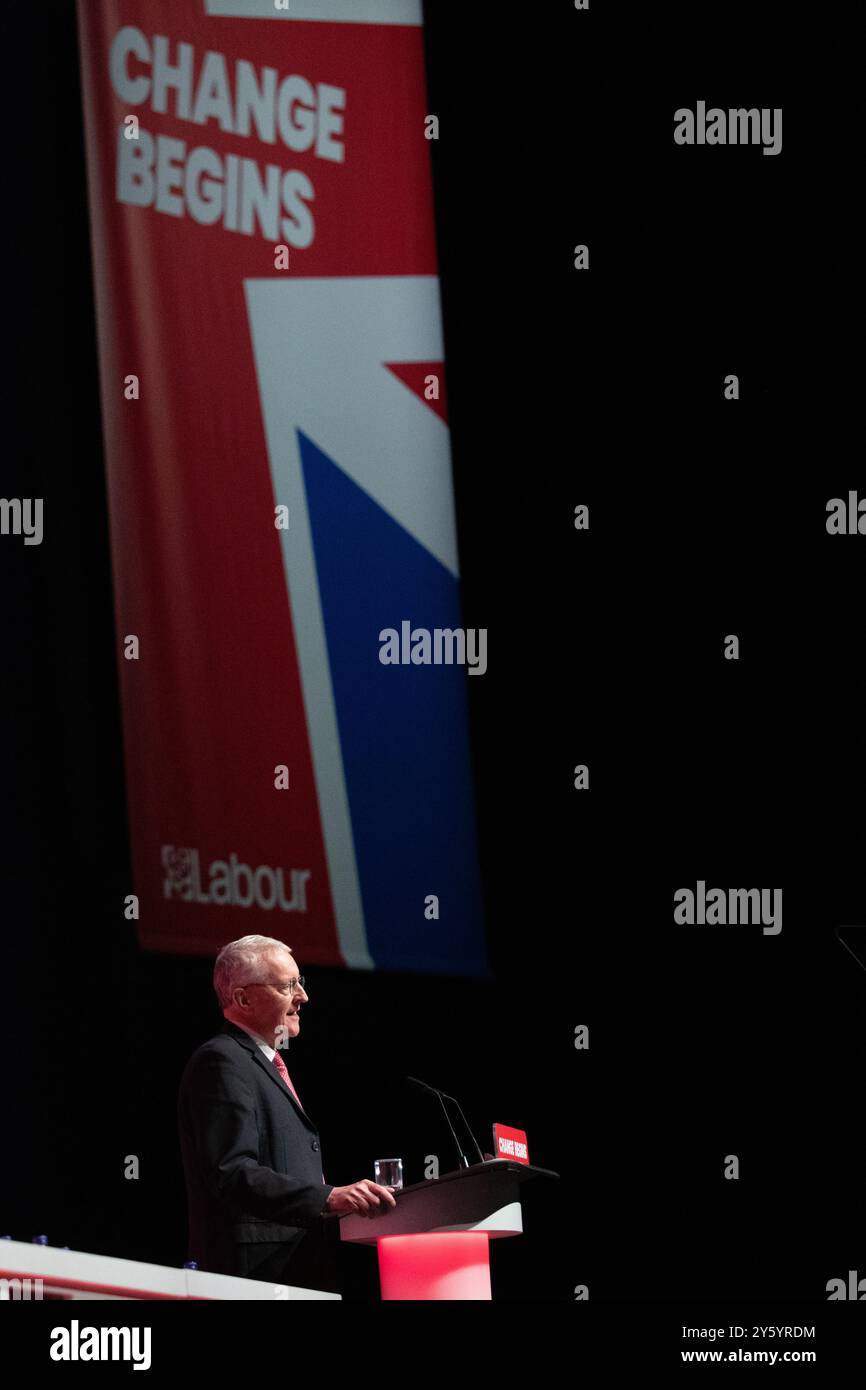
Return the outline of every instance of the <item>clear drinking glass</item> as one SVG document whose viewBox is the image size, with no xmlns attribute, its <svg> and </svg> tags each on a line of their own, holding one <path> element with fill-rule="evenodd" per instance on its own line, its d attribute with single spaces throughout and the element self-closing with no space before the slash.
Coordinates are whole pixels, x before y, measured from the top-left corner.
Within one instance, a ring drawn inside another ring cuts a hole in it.
<svg viewBox="0 0 866 1390">
<path fill-rule="evenodd" d="M 402 1158 L 390 1158 L 388 1159 L 378 1159 L 374 1161 L 374 1180 L 381 1185 L 389 1187 L 396 1192 L 403 1188 Z"/>
</svg>

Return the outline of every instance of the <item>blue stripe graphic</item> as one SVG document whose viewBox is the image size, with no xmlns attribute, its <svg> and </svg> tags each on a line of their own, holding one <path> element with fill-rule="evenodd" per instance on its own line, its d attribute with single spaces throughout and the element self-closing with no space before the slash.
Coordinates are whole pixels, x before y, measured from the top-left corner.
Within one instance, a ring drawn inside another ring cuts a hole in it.
<svg viewBox="0 0 866 1390">
<path fill-rule="evenodd" d="M 459 582 L 299 430 L 299 441 L 369 949 L 377 968 L 488 976 L 477 855 L 466 704 L 465 666 L 385 666 L 379 662 L 379 631 L 410 619 L 413 628 L 460 628 Z M 425 918 L 425 898 L 433 893 L 439 897 L 439 921 Z"/>
</svg>

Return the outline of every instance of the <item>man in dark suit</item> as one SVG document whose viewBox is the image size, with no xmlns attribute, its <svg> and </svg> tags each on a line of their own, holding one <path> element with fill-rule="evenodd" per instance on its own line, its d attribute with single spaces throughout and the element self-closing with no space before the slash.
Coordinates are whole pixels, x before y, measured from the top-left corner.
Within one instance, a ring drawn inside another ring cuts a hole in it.
<svg viewBox="0 0 866 1390">
<path fill-rule="evenodd" d="M 178 1099 L 178 1122 L 189 1212 L 189 1257 L 202 1269 L 267 1281 L 334 1290 L 334 1263 L 327 1245 L 328 1216 L 356 1212 L 372 1217 L 396 1203 L 390 1189 L 365 1178 L 342 1188 L 324 1182 L 318 1129 L 300 1101 L 280 1051 L 300 1033 L 300 1009 L 309 1001 L 289 948 L 277 939 L 250 935 L 224 946 L 214 964 L 214 987 L 226 1021 L 221 1033 L 199 1047 L 188 1061 L 181 1080 Z"/>
</svg>

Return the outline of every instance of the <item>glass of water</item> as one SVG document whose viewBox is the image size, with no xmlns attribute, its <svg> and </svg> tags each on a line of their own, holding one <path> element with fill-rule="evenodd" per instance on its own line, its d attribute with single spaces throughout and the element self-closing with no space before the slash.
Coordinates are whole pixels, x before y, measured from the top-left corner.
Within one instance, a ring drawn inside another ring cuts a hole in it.
<svg viewBox="0 0 866 1390">
<path fill-rule="evenodd" d="M 378 1159 L 374 1161 L 374 1180 L 381 1185 L 388 1187 L 395 1191 L 403 1190 L 402 1158 L 390 1158 L 388 1159 Z"/>
</svg>

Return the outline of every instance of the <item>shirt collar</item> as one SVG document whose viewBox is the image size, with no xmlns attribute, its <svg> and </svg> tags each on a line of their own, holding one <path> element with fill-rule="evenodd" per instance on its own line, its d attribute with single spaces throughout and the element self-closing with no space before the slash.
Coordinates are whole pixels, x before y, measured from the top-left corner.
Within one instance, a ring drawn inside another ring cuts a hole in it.
<svg viewBox="0 0 866 1390">
<path fill-rule="evenodd" d="M 266 1042 L 266 1040 L 249 1028 L 242 1024 L 236 1022 L 236 1026 L 240 1028 L 248 1034 L 258 1045 L 269 1061 L 273 1061 L 276 1054 L 275 1049 Z M 229 1022 L 235 1022 L 235 1020 L 229 1020 Z"/>
</svg>

